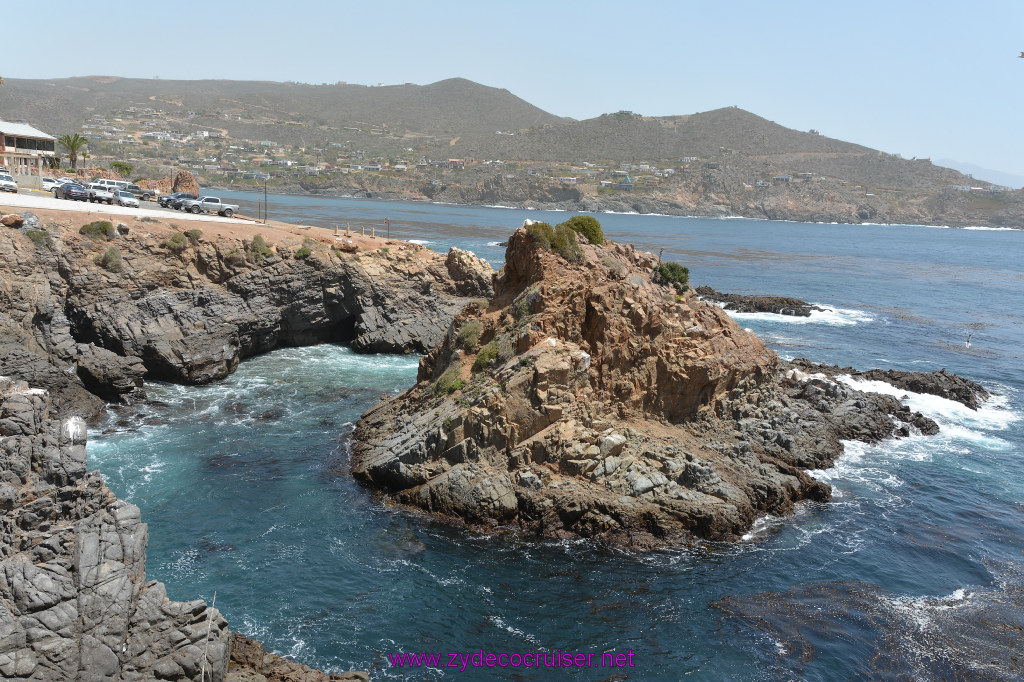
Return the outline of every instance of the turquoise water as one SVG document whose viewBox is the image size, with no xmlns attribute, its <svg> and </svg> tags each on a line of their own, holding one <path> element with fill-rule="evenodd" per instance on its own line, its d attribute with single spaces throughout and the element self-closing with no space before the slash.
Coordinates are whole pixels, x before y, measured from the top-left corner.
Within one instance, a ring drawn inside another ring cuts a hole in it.
<svg viewBox="0 0 1024 682">
<path fill-rule="evenodd" d="M 606 235 L 687 264 L 693 282 L 726 291 L 793 295 L 828 307 L 809 320 L 739 314 L 740 323 L 762 335 L 780 354 L 865 368 L 947 369 L 973 378 L 1001 393 L 976 413 L 933 397 L 910 395 L 910 403 L 939 421 L 943 433 L 869 447 L 853 444 L 834 469 L 816 473 L 836 489 L 832 504 L 802 506 L 793 517 L 765 519 L 741 543 L 644 554 L 601 548 L 585 542 L 540 542 L 519 538 L 469 536 L 382 503 L 347 474 L 346 436 L 358 415 L 383 393 L 396 393 L 415 381 L 416 357 L 359 356 L 338 345 L 282 350 L 246 361 L 228 380 L 204 388 L 148 384 L 151 405 L 118 409 L 90 436 L 89 455 L 116 493 L 139 505 L 150 526 L 149 575 L 164 581 L 175 600 L 214 596 L 233 627 L 258 638 L 273 650 L 327 670 L 366 669 L 374 679 L 609 678 L 614 670 L 399 670 L 389 667 L 389 651 L 636 652 L 629 679 L 847 679 L 860 676 L 1016 679 L 1024 674 L 1007 653 L 1021 648 L 1024 530 L 1024 378 L 1020 373 L 1024 325 L 1023 232 L 895 226 L 846 226 L 601 214 Z M 475 250 L 498 266 L 504 255 L 500 243 L 524 217 L 558 222 L 564 213 L 326 198 L 271 197 L 292 220 L 324 225 L 392 220 L 392 235 Z"/>
</svg>

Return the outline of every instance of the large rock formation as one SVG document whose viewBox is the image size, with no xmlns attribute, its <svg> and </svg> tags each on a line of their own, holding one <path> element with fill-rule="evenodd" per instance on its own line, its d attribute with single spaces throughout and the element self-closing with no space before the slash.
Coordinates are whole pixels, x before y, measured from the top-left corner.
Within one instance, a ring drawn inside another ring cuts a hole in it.
<svg viewBox="0 0 1024 682">
<path fill-rule="evenodd" d="M 188 171 L 179 171 L 175 177 L 171 189 L 173 193 L 182 192 L 186 192 L 198 196 L 200 190 L 198 182 L 195 175 Z"/>
<path fill-rule="evenodd" d="M 204 680 L 224 680 L 228 663 L 230 635 L 219 612 L 201 601 L 169 602 L 163 584 L 146 579 L 145 564 L 147 529 L 136 506 L 118 500 L 104 484 L 98 472 L 86 472 L 85 426 L 81 418 L 56 419 L 47 392 L 0 376 L 0 506 L 4 513 L 0 523 L 0 675 L 3 679 L 54 680 Z"/>
<path fill-rule="evenodd" d="M 656 258 L 620 245 L 582 246 L 582 262 L 574 264 L 539 246 L 524 228 L 512 235 L 492 301 L 468 308 L 455 319 L 442 344 L 421 360 L 418 384 L 397 398 L 383 401 L 363 415 L 353 436 L 353 473 L 401 502 L 476 526 L 518 528 L 552 537 L 583 536 L 646 548 L 698 537 L 730 539 L 742 535 L 760 514 L 788 512 L 801 499 L 827 500 L 831 489 L 808 475 L 806 469 L 828 467 L 842 450 L 841 439 L 878 440 L 903 433 L 935 431 L 935 423 L 887 396 L 859 393 L 826 378 L 786 366 L 759 339 L 730 320 L 720 308 L 650 281 Z"/>
<path fill-rule="evenodd" d="M 48 389 L 61 414 L 94 415 L 102 406 L 89 392 L 109 401 L 131 402 L 142 399 L 142 378 L 201 383 L 222 378 L 234 370 L 240 359 L 281 346 L 330 341 L 349 342 L 357 350 L 371 352 L 424 352 L 442 341 L 453 317 L 471 298 L 490 294 L 492 269 L 471 254 L 446 257 L 416 246 L 377 240 L 378 249 L 345 252 L 330 247 L 333 240 L 308 238 L 309 257 L 291 257 L 300 239 L 284 233 L 276 244 L 273 228 L 265 228 L 271 249 L 252 239 L 185 237 L 166 224 L 138 223 L 104 238 L 79 235 L 78 224 L 51 222 L 34 230 L 4 229 L 0 235 L 0 372 Z M 117 252 L 117 266 L 100 264 L 111 249 Z"/>
</svg>

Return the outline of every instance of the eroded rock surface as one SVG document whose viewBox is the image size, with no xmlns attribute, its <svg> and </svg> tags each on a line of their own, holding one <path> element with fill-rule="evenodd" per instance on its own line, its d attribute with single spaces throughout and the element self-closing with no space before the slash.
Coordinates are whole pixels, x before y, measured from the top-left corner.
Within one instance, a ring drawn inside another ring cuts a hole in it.
<svg viewBox="0 0 1024 682">
<path fill-rule="evenodd" d="M 442 344 L 421 360 L 417 385 L 399 397 L 381 402 L 362 415 L 352 439 L 353 474 L 399 501 L 472 526 L 516 528 L 551 537 L 585 536 L 617 544 L 647 547 L 683 542 L 695 537 L 733 539 L 742 535 L 759 515 L 787 513 L 798 500 L 829 500 L 831 489 L 808 474 L 808 470 L 829 467 L 841 452 L 844 438 L 876 442 L 888 437 L 936 431 L 935 423 L 889 396 L 857 392 L 826 377 L 783 364 L 758 338 L 731 321 L 721 308 L 650 281 L 657 258 L 618 244 L 582 245 L 583 261 L 575 265 L 539 247 L 523 228 L 514 233 L 490 303 L 470 306 L 455 319 Z"/>
<path fill-rule="evenodd" d="M 136 506 L 117 499 L 97 472 L 86 472 L 85 426 L 81 418 L 55 418 L 48 392 L 0 377 L 0 506 L 4 512 L 0 525 L 0 679 L 57 680 L 201 680 L 205 669 L 206 679 L 224 680 L 227 668 L 231 636 L 220 613 L 200 600 L 188 602 L 169 601 L 163 584 L 147 580 L 145 568 L 147 529 Z"/>
<path fill-rule="evenodd" d="M 263 252 L 249 240 L 198 237 L 172 244 L 173 228 L 152 222 L 139 224 L 110 238 L 80 236 L 77 223 L 40 225 L 45 238 L 32 239 L 22 230 L 4 230 L 0 235 L 0 372 L 48 389 L 60 413 L 91 416 L 103 405 L 86 397 L 89 391 L 107 401 L 131 403 L 143 399 L 143 378 L 194 384 L 221 379 L 235 369 L 240 359 L 284 345 L 299 345 L 331 340 L 351 343 L 356 350 L 368 352 L 424 352 L 442 342 L 453 317 L 470 299 L 491 294 L 492 269 L 466 251 L 446 257 L 416 246 L 393 242 L 384 248 L 352 252 L 331 248 L 333 238 L 309 239 L 312 253 L 306 258 L 293 258 L 293 247 L 272 240 Z M 98 262 L 110 248 L 121 254 L 120 268 L 106 267 Z"/>
</svg>

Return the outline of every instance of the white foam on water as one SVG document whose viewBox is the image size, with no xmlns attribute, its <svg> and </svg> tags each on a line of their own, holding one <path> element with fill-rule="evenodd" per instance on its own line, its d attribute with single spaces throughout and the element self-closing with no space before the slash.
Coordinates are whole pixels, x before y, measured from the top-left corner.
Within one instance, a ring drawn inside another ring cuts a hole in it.
<svg viewBox="0 0 1024 682">
<path fill-rule="evenodd" d="M 1007 397 L 1003 395 L 993 395 L 975 411 L 958 402 L 935 395 L 918 393 L 901 389 L 882 381 L 858 379 L 847 375 L 837 375 L 836 380 L 858 391 L 879 393 L 894 396 L 915 411 L 919 411 L 939 422 L 941 428 L 944 422 L 950 425 L 958 425 L 967 429 L 976 428 L 991 430 L 1005 430 L 1012 424 L 1021 419 L 1022 415 L 1010 409 Z"/>
<path fill-rule="evenodd" d="M 817 304 L 812 304 L 824 309 L 814 311 L 808 316 L 785 315 L 765 312 L 746 313 L 727 310 L 725 311 L 733 320 L 746 322 L 753 321 L 777 323 L 802 324 L 819 324 L 829 326 L 853 326 L 859 324 L 873 322 L 876 318 L 869 313 L 860 310 L 839 308 Z"/>
<path fill-rule="evenodd" d="M 408 242 L 411 243 L 421 245 L 426 245 L 436 243 L 428 240 L 418 239 L 409 239 Z"/>
<path fill-rule="evenodd" d="M 487 242 L 487 246 L 498 247 L 503 246 L 504 242 L 493 241 L 491 242 Z"/>
</svg>

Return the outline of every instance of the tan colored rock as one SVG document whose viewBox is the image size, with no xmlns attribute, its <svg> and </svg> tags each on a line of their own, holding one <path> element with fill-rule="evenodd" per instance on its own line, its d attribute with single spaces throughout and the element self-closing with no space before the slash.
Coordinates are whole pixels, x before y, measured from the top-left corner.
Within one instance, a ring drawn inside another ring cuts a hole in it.
<svg viewBox="0 0 1024 682">
<path fill-rule="evenodd" d="M 876 440 L 893 435 L 893 419 L 914 423 L 904 407 L 885 395 L 872 399 L 835 385 L 826 395 L 796 382 L 780 383 L 780 359 L 755 336 L 743 330 L 717 307 L 651 280 L 657 257 L 611 242 L 582 246 L 583 262 L 571 263 L 539 247 L 523 228 L 513 234 L 489 305 L 470 305 L 455 319 L 443 343 L 421 359 L 417 385 L 400 396 L 379 403 L 362 416 L 353 435 L 352 462 L 354 475 L 392 494 L 395 500 L 482 528 L 509 526 L 551 537 L 583 536 L 639 548 L 686 542 L 694 537 L 737 539 L 762 513 L 786 514 L 800 499 L 828 500 L 830 488 L 810 477 L 805 469 L 828 466 L 842 450 L 841 438 Z M 476 346 L 469 346 L 460 330 L 469 325 L 479 332 Z"/>
<path fill-rule="evenodd" d="M 0 224 L 13 228 L 19 228 L 24 224 L 25 220 L 23 216 L 16 214 L 8 214 L 1 217 L 0 220 Z"/>
<path fill-rule="evenodd" d="M 171 190 L 173 192 L 186 192 L 198 196 L 200 190 L 198 182 L 194 174 L 188 171 L 179 171 L 175 178 Z"/>
</svg>

